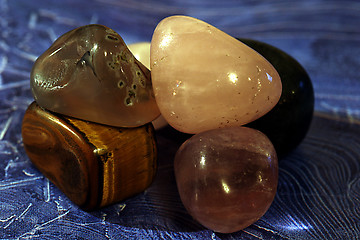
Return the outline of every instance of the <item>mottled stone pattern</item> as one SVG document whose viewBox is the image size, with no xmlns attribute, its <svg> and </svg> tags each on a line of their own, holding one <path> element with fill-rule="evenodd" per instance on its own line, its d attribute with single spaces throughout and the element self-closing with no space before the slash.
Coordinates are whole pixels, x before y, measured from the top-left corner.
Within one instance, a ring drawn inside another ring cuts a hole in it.
<svg viewBox="0 0 360 240">
<path fill-rule="evenodd" d="M 150 42 L 141 42 L 137 43 L 129 44 L 128 47 L 136 59 L 140 61 L 143 65 L 149 69 L 150 69 Z M 155 119 L 152 123 L 155 129 L 160 129 L 166 126 L 168 122 L 164 119 L 162 115 L 159 116 L 159 117 Z"/>
<path fill-rule="evenodd" d="M 122 239 L 126 238 L 204 239 L 360 239 L 359 212 L 360 187 L 359 138 L 360 100 L 359 96 L 360 36 L 359 28 L 360 16 L 360 6 L 357 0 L 343 1 L 308 0 L 300 1 L 275 0 L 269 1 L 235 1 L 229 0 L 171 1 L 165 0 L 135 1 L 101 0 L 57 1 L 23 0 L 11 1 L 1 0 L 0 5 L 0 225 L 0 239 Z M 242 231 L 227 235 L 214 233 L 197 224 L 184 208 L 177 193 L 173 167 L 173 158 L 178 148 L 188 137 L 169 128 L 159 131 L 157 137 L 159 148 L 159 169 L 154 182 L 147 191 L 128 200 L 91 213 L 82 211 L 68 199 L 35 168 L 25 154 L 21 138 L 21 123 L 24 112 L 33 100 L 29 86 L 30 72 L 35 60 L 61 35 L 75 28 L 92 23 L 106 25 L 120 34 L 126 43 L 150 41 L 156 25 L 162 18 L 173 14 L 184 14 L 199 18 L 236 37 L 257 39 L 271 44 L 288 53 L 302 64 L 312 80 L 315 92 L 315 115 L 308 134 L 300 146 L 279 163 L 279 185 L 273 204 L 261 219 Z"/>
<path fill-rule="evenodd" d="M 85 120 L 120 127 L 136 127 L 147 123 L 155 119 L 159 114 L 152 89 L 150 71 L 134 57 L 120 36 L 113 29 L 100 25 L 92 24 L 75 29 L 61 36 L 36 60 L 31 73 L 31 89 L 37 103 L 41 106 L 52 111 Z"/>
</svg>

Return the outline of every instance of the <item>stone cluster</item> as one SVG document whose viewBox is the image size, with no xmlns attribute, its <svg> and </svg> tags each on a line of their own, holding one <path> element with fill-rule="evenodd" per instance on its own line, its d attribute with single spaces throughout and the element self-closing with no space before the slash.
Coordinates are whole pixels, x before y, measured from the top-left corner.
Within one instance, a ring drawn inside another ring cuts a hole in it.
<svg viewBox="0 0 360 240">
<path fill-rule="evenodd" d="M 196 134 L 182 144 L 176 154 L 174 162 L 175 176 L 180 197 L 185 207 L 192 216 L 204 226 L 217 232 L 228 233 L 238 231 L 252 224 L 264 215 L 275 197 L 278 179 L 278 160 L 276 150 L 284 155 L 297 146 L 305 135 L 311 120 L 313 109 L 313 92 L 310 80 L 300 64 L 282 51 L 264 43 L 243 39 L 238 40 L 205 22 L 186 16 L 171 16 L 161 21 L 155 29 L 151 43 L 141 43 L 127 46 L 118 34 L 109 28 L 99 25 L 89 25 L 70 31 L 62 36 L 36 61 L 31 74 L 31 89 L 38 106 L 68 117 L 63 122 L 80 124 L 85 129 L 87 125 L 80 121 L 88 121 L 103 125 L 100 129 L 108 134 L 107 125 L 115 135 L 114 127 L 128 128 L 141 127 L 156 119 L 153 123 L 157 129 L 169 124 L 179 132 Z M 91 144 L 101 146 L 100 152 L 104 152 L 114 159 L 113 153 L 106 150 L 111 141 L 99 144 L 96 132 L 86 131 Z M 151 172 L 141 184 L 141 190 L 151 182 L 154 170 L 154 152 L 142 168 Z M 145 154 L 155 147 L 152 131 L 140 131 L 147 146 L 141 148 Z M 44 116 L 37 107 L 37 114 L 32 115 L 32 122 L 26 122 L 26 129 L 32 129 L 31 123 L 36 123 L 39 115 L 44 123 Z M 36 129 L 56 129 L 61 132 L 62 125 L 52 121 L 52 126 Z M 40 166 L 43 171 L 51 178 L 53 172 Z M 31 131 L 24 131 L 26 137 L 30 140 Z M 82 173 L 88 179 L 87 169 L 83 169 Z M 288 128 L 297 129 L 301 126 L 296 134 Z M 57 173 L 56 181 L 62 181 Z M 125 155 L 131 161 L 131 154 Z"/>
</svg>

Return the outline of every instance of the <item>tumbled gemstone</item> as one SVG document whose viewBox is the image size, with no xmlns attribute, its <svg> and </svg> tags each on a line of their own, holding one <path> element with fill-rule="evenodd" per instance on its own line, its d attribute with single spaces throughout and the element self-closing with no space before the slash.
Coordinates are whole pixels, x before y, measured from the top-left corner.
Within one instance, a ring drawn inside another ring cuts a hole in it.
<svg viewBox="0 0 360 240">
<path fill-rule="evenodd" d="M 198 133 L 206 130 L 230 126 L 238 126 L 253 121 L 268 112 L 279 100 L 281 93 L 281 83 L 279 75 L 271 64 L 256 52 L 242 43 L 218 29 L 202 21 L 187 16 L 172 16 L 161 21 L 156 28 L 152 37 L 150 58 L 151 72 L 155 97 L 161 113 L 171 126 L 180 131 L 188 133 Z"/>
<path fill-rule="evenodd" d="M 151 43 L 149 42 L 140 42 L 136 43 L 130 44 L 127 45 L 129 49 L 136 59 L 142 63 L 143 65 L 149 69 L 150 69 L 150 47 Z"/>
<path fill-rule="evenodd" d="M 100 25 L 88 25 L 73 30 L 63 35 L 56 41 L 38 58 L 33 67 L 31 75 L 31 89 L 37 103 L 42 107 L 55 112 L 85 120 L 114 126 L 129 127 L 139 126 L 151 121 L 160 114 L 154 98 L 149 70 L 135 59 L 120 36 L 110 28 Z"/>
<path fill-rule="evenodd" d="M 45 110 L 33 102 L 26 111 L 22 123 L 22 137 L 25 150 L 32 163 L 71 200 L 85 210 L 91 210 L 102 207 L 121 201 L 145 190 L 154 179 L 157 166 L 157 147 L 153 128 L 150 123 L 134 128 L 119 128 L 77 119 Z"/>
<path fill-rule="evenodd" d="M 179 193 L 184 206 L 193 217 L 204 226 L 217 232 L 228 233 L 238 231 L 250 225 L 263 216 L 270 206 L 276 193 L 278 178 L 278 162 L 274 147 L 266 136 L 257 130 L 244 127 L 230 127 L 211 130 L 194 135 L 181 146 L 176 154 L 174 165 L 175 175 Z"/>
<path fill-rule="evenodd" d="M 267 135 L 273 144 L 280 159 L 296 147 L 304 138 L 309 128 L 312 119 L 314 108 L 314 93 L 312 84 L 309 76 L 301 65 L 295 59 L 279 49 L 268 44 L 253 40 L 247 39 L 238 39 L 255 50 L 267 59 L 275 68 L 281 77 L 282 87 L 282 93 L 279 101 L 272 110 L 260 118 L 248 124 L 247 126 L 257 129 Z"/>
<path fill-rule="evenodd" d="M 137 43 L 129 44 L 128 47 L 129 49 L 138 61 L 140 61 L 143 65 L 149 69 L 150 67 L 150 42 L 141 42 Z M 161 129 L 168 125 L 166 120 L 164 119 L 162 115 L 161 115 L 155 119 L 152 123 L 156 131 L 157 130 Z"/>
</svg>

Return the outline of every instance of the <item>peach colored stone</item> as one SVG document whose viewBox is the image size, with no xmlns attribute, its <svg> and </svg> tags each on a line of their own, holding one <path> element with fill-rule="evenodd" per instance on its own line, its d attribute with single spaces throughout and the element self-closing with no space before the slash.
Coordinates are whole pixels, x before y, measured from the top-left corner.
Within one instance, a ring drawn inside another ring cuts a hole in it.
<svg viewBox="0 0 360 240">
<path fill-rule="evenodd" d="M 150 58 L 152 80 L 155 97 L 161 113 L 171 126 L 180 131 L 188 133 L 198 133 L 206 130 L 230 126 L 237 126 L 245 124 L 259 118 L 273 108 L 279 100 L 282 90 L 280 78 L 273 66 L 258 53 L 237 40 L 218 29 L 200 20 L 185 16 L 172 16 L 161 21 L 156 28 L 152 37 Z"/>
<path fill-rule="evenodd" d="M 137 43 L 129 44 L 127 46 L 128 48 L 137 60 L 141 62 L 143 65 L 149 69 L 150 69 L 150 47 L 151 43 L 149 42 L 141 42 Z"/>
<path fill-rule="evenodd" d="M 127 45 L 129 49 L 137 60 L 141 62 L 145 67 L 150 68 L 150 42 L 138 42 L 140 43 L 135 43 Z M 158 130 L 168 125 L 167 121 L 166 121 L 162 115 L 159 116 L 159 117 L 155 119 L 152 123 L 155 129 Z"/>
<path fill-rule="evenodd" d="M 120 127 L 136 127 L 152 121 L 160 115 L 155 99 L 152 87 L 150 71 L 137 60 L 133 56 L 120 36 L 113 30 L 101 25 L 88 25 L 73 30 L 63 35 L 52 44 L 36 61 L 32 70 L 30 83 L 32 92 L 37 103 L 42 107 L 55 112 L 85 120 Z"/>
</svg>

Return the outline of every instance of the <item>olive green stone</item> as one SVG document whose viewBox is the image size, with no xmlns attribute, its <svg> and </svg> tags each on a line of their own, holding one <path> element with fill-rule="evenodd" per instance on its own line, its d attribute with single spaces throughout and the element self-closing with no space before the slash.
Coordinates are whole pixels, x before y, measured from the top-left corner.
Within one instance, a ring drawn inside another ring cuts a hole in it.
<svg viewBox="0 0 360 240">
<path fill-rule="evenodd" d="M 283 157 L 299 145 L 305 136 L 309 128 L 312 119 L 314 108 L 314 93 L 311 81 L 307 73 L 301 65 L 291 56 L 277 48 L 265 43 L 253 40 L 237 38 L 242 42 L 255 50 L 268 60 L 275 68 L 278 72 L 281 78 L 282 84 L 282 94 L 280 100 L 272 110 L 262 117 L 246 125 L 246 126 L 257 129 L 266 134 L 273 144 L 278 154 L 279 158 Z"/>
</svg>

